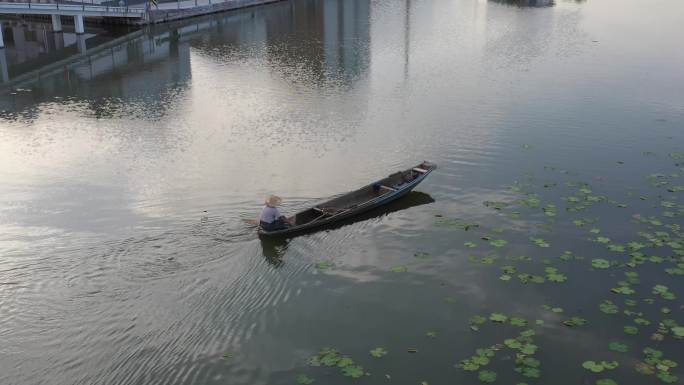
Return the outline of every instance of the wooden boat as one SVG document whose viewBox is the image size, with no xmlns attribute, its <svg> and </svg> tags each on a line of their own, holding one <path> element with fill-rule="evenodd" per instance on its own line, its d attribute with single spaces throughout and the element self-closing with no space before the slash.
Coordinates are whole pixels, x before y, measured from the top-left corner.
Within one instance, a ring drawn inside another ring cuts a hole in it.
<svg viewBox="0 0 684 385">
<path fill-rule="evenodd" d="M 416 166 L 393 174 L 385 178 L 372 183 L 361 188 L 297 213 L 289 219 L 293 225 L 284 229 L 269 232 L 259 227 L 259 236 L 272 236 L 291 235 L 311 231 L 357 215 L 390 202 L 407 194 L 432 172 L 436 169 L 436 165 L 428 162 L 424 162 Z"/>
</svg>

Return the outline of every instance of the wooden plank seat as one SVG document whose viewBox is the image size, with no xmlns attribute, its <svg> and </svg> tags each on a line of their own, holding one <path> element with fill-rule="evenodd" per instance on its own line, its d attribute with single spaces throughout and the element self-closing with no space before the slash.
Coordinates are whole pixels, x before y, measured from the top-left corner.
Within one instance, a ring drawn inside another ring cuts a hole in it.
<svg viewBox="0 0 684 385">
<path fill-rule="evenodd" d="M 427 170 L 420 168 L 416 167 L 411 170 L 421 173 L 426 173 L 427 171 Z"/>
</svg>

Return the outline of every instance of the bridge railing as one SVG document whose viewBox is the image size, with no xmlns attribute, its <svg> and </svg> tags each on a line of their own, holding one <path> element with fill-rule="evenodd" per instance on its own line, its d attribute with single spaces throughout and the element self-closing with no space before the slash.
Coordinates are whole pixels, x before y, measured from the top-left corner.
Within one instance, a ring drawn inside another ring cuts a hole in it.
<svg viewBox="0 0 684 385">
<path fill-rule="evenodd" d="M 138 7 L 119 6 L 101 5 L 93 3 L 68 2 L 68 3 L 53 2 L 47 3 L 29 1 L 27 2 L 17 2 L 13 1 L 9 2 L 5 1 L 0 2 L 0 9 L 11 10 L 18 12 L 22 10 L 28 9 L 36 11 L 55 11 L 77 12 L 79 11 L 83 13 L 90 12 L 121 13 L 119 14 L 138 13 L 146 13 L 146 8 L 138 6 Z"/>
</svg>

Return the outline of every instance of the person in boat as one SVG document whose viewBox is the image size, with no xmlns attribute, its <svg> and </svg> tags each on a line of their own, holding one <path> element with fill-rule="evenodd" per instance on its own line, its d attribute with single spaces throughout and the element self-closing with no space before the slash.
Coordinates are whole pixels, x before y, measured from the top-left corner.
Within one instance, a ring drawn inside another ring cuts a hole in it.
<svg viewBox="0 0 684 385">
<path fill-rule="evenodd" d="M 259 221 L 259 224 L 262 229 L 266 231 L 272 231 L 281 230 L 290 227 L 292 224 L 286 217 L 281 215 L 277 207 L 282 203 L 282 198 L 272 195 L 266 199 L 264 208 L 262 210 Z"/>
</svg>

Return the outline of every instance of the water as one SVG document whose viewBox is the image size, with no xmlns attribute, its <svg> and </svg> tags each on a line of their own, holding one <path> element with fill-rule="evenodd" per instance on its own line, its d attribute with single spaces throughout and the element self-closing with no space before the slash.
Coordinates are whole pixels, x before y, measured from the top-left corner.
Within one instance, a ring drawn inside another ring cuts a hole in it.
<svg viewBox="0 0 684 385">
<path fill-rule="evenodd" d="M 630 251 L 612 253 L 587 230 L 596 227 L 613 242 L 643 241 L 636 232 L 664 230 L 675 240 L 682 221 L 681 194 L 665 188 L 682 183 L 675 153 L 682 151 L 684 114 L 684 52 L 681 48 L 684 3 L 668 0 L 567 2 L 326 0 L 286 2 L 139 31 L 98 32 L 84 37 L 55 35 L 39 22 L 13 24 L 12 33 L 32 43 L 33 54 L 22 56 L 14 37 L 4 52 L 0 110 L 0 384 L 293 384 L 300 373 L 316 379 L 317 384 L 352 383 L 335 368 L 307 367 L 306 360 L 324 346 L 333 346 L 359 363 L 369 375 L 358 382 L 408 384 L 478 383 L 477 374 L 453 366 L 480 348 L 502 343 L 524 329 L 488 322 L 472 332 L 469 318 L 494 312 L 526 318 L 535 331 L 542 378 L 529 380 L 515 372 L 515 352 L 503 347 L 484 369 L 498 372 L 497 383 L 593 384 L 598 378 L 611 378 L 622 384 L 661 383 L 655 376 L 634 373 L 644 347 L 655 347 L 680 366 L 669 371 L 684 377 L 682 346 L 669 329 L 661 342 L 650 338 L 664 318 L 683 325 L 681 276 L 663 273 L 679 261 L 670 246 L 644 249 L 644 254 L 675 258 L 630 268 L 591 269 L 592 258 L 628 262 Z M 407 198 L 347 226 L 282 242 L 261 242 L 243 220 L 257 216 L 263 197 L 272 192 L 285 197 L 285 213 L 423 161 L 433 161 L 440 167 Z M 484 206 L 483 201 L 516 201 L 527 191 L 558 207 L 556 217 L 518 204 L 499 210 Z M 566 212 L 566 199 L 583 186 L 565 183 L 582 181 L 605 200 L 578 213 Z M 565 283 L 521 284 L 518 273 L 542 275 L 552 265 L 568 277 Z M 625 271 L 638 271 L 641 281 L 633 297 L 610 293 Z M 585 360 L 617 360 L 621 366 L 597 375 L 581 368 Z M 606 298 L 638 314 L 603 315 L 597 307 Z M 622 332 L 636 317 L 651 321 L 635 337 Z M 678 298 L 668 301 L 650 292 L 654 284 L 666 285 Z M 634 223 L 634 215 L 656 216 L 669 227 Z M 645 177 L 656 172 L 669 175 L 666 187 L 654 187 Z M 610 340 L 625 341 L 631 350 L 619 354 L 606 349 Z M 468 230 L 441 225 L 455 218 L 480 226 Z M 589 324 L 570 328 L 561 323 L 575 315 Z M 504 265 L 517 267 L 510 281 L 499 280 Z M 585 259 L 564 262 L 557 259 L 566 249 Z M 375 360 L 367 351 L 383 346 L 390 354 Z M 482 236 L 509 242 L 502 248 L 492 247 Z M 580 228 L 571 222 L 580 217 L 598 221 Z M 538 248 L 529 238 L 545 239 L 551 247 Z M 676 205 L 663 217 L 662 200 Z M 544 309 L 542 305 L 563 307 L 561 315 Z M 485 256 L 497 256 L 492 265 L 479 262 Z M 323 260 L 333 265 L 328 270 L 316 267 Z M 407 273 L 389 271 L 405 265 Z"/>
</svg>

